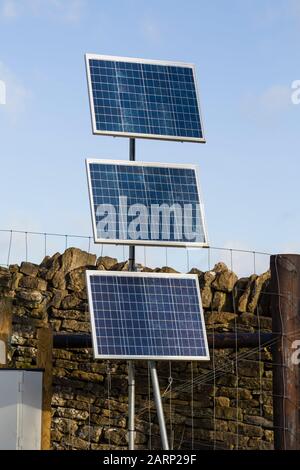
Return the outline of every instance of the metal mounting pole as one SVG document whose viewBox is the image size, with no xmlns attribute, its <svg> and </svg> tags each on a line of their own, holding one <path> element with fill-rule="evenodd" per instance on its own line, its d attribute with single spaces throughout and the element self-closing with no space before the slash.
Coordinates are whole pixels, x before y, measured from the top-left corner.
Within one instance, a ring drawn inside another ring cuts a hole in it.
<svg viewBox="0 0 300 470">
<path fill-rule="evenodd" d="M 156 365 L 154 361 L 149 361 L 150 372 L 151 376 L 154 396 L 157 412 L 160 430 L 162 444 L 163 450 L 169 450 L 169 446 L 167 433 L 164 415 L 162 404 L 160 391 L 157 373 Z"/>
<path fill-rule="evenodd" d="M 133 361 L 128 361 L 128 434 L 129 450 L 134 450 L 135 442 L 135 385 L 135 379 L 134 366 Z"/>
<path fill-rule="evenodd" d="M 163 410 L 156 367 L 155 361 L 149 361 L 149 365 L 153 388 L 153 389 L 161 435 L 162 445 L 164 450 L 169 450 L 169 446 Z M 128 373 L 129 399 L 129 418 L 128 422 L 129 444 L 129 449 L 134 451 L 135 423 L 134 425 L 135 415 L 135 387 L 134 368 L 133 361 L 129 361 L 128 366 L 129 366 Z M 129 271 L 135 271 L 135 246 L 129 246 Z M 135 161 L 135 139 L 131 138 L 129 146 L 129 157 L 130 161 Z"/>
<path fill-rule="evenodd" d="M 128 434 L 129 450 L 134 450 L 135 446 L 135 374 L 134 365 L 133 361 L 128 361 Z M 135 271 L 135 246 L 129 246 L 129 265 L 128 267 L 129 271 Z M 129 144 L 129 157 L 130 161 L 135 161 L 135 139 L 130 139 Z"/>
<path fill-rule="evenodd" d="M 129 271 L 135 271 L 135 246 L 129 246 Z M 131 161 L 135 161 L 135 139 L 131 138 L 130 137 L 129 148 L 129 160 Z"/>
</svg>

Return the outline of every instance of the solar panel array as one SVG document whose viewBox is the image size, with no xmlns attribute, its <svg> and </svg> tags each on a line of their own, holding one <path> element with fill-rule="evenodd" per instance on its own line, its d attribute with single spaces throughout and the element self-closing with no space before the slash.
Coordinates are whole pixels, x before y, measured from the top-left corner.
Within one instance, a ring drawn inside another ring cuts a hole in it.
<svg viewBox="0 0 300 470">
<path fill-rule="evenodd" d="M 96 358 L 109 359 L 154 359 L 199 360 L 209 359 L 209 354 L 197 276 L 193 275 L 140 273 L 123 273 L 87 271 L 87 280 L 89 304 L 92 324 L 94 354 Z"/>
<path fill-rule="evenodd" d="M 96 358 L 109 359 L 209 360 L 209 355 L 198 278 L 194 275 L 151 273 L 87 271 L 87 283 L 89 307 L 91 316 L 94 353 Z M 100 160 L 87 160 L 87 170 L 95 243 L 171 246 L 208 246 L 199 183 L 195 167 L 190 165 L 170 165 Z M 86 63 L 93 130 L 95 134 L 201 142 L 205 142 L 196 83 L 194 66 L 189 64 L 153 61 L 86 54 Z"/>
<path fill-rule="evenodd" d="M 112 243 L 112 239 L 118 243 L 128 243 L 131 239 L 137 244 L 152 244 L 163 245 L 174 244 L 205 246 L 207 242 L 203 213 L 197 179 L 196 170 L 194 166 L 145 164 L 92 160 L 87 160 L 87 166 L 95 242 L 102 242 Z M 144 207 L 146 211 L 139 219 L 137 230 L 133 231 L 130 227 L 131 221 L 135 219 Z M 116 221 L 115 230 L 109 231 L 109 226 L 103 222 L 110 218 Z"/>
<path fill-rule="evenodd" d="M 187 64 L 178 64 L 103 56 L 98 56 L 87 54 L 86 59 L 91 108 L 94 133 L 131 136 L 164 139 L 201 142 L 205 141 L 203 133 L 198 96 L 195 81 L 195 74 L 193 65 Z"/>
</svg>

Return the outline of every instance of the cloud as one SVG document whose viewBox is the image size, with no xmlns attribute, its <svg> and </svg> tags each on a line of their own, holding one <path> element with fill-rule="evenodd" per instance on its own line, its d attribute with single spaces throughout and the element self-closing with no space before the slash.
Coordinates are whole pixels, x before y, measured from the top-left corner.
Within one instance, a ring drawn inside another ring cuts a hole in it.
<svg viewBox="0 0 300 470">
<path fill-rule="evenodd" d="M 26 102 L 31 97 L 31 93 L 21 82 L 9 68 L 4 64 L 0 60 L 0 79 L 5 85 L 6 94 L 5 105 L 1 106 L 1 113 L 5 113 L 14 124 L 24 112 L 26 108 Z"/>
<path fill-rule="evenodd" d="M 1 17 L 7 20 L 14 20 L 21 17 L 29 15 L 39 17 L 45 17 L 58 19 L 70 23 L 77 23 L 81 19 L 87 0 L 0 0 L 0 17 Z"/>
<path fill-rule="evenodd" d="M 140 29 L 142 34 L 145 38 L 148 41 L 152 43 L 156 43 L 160 42 L 161 38 L 161 32 L 160 28 L 158 24 L 154 19 L 150 17 L 146 17 L 141 21 L 140 25 Z"/>
<path fill-rule="evenodd" d="M 75 23 L 79 22 L 82 16 L 86 2 L 86 0 L 46 0 L 49 5 L 49 11 L 51 16 L 55 16 L 59 15 L 61 19 L 67 22 L 71 23 Z M 44 7 L 45 0 L 41 0 L 40 2 Z"/>
<path fill-rule="evenodd" d="M 292 106 L 291 95 L 292 97 L 292 90 L 290 85 L 272 85 L 260 94 L 249 94 L 243 97 L 241 101 L 241 107 L 243 112 L 251 118 L 270 121 L 282 116 L 284 112 L 289 110 Z"/>
<path fill-rule="evenodd" d="M 298 25 L 300 20 L 300 4 L 299 0 L 277 0 L 275 3 L 274 0 L 267 0 L 264 5 L 262 10 L 259 10 L 259 15 L 257 18 L 258 24 L 265 28 L 269 25 L 272 26 L 281 25 L 286 22 Z"/>
<path fill-rule="evenodd" d="M 18 15 L 18 9 L 14 0 L 4 0 L 1 4 L 1 16 L 8 19 L 17 17 Z"/>
<path fill-rule="evenodd" d="M 264 111 L 271 114 L 281 112 L 290 107 L 291 103 L 291 91 L 290 87 L 286 86 L 275 85 L 266 90 L 259 98 L 260 107 Z"/>
</svg>

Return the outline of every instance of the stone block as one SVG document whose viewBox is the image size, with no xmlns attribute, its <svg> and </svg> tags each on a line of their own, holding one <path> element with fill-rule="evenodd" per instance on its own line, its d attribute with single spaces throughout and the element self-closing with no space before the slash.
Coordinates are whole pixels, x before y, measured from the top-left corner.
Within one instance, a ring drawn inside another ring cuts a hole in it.
<svg viewBox="0 0 300 470">
<path fill-rule="evenodd" d="M 216 277 L 212 284 L 212 286 L 215 290 L 224 292 L 228 293 L 232 291 L 238 279 L 237 275 L 233 272 L 229 270 L 224 270 L 217 272 L 217 273 Z"/>
<path fill-rule="evenodd" d="M 211 304 L 213 296 L 211 288 L 208 286 L 204 286 L 201 290 L 201 294 L 202 304 L 204 309 L 209 309 L 211 306 Z"/>
<path fill-rule="evenodd" d="M 38 275 L 39 267 L 38 265 L 32 263 L 26 262 L 22 262 L 20 268 L 20 272 L 25 275 L 35 277 Z"/>
<path fill-rule="evenodd" d="M 35 277 L 28 276 L 23 275 L 19 280 L 19 284 L 18 282 L 20 288 L 32 289 L 34 290 L 35 289 L 41 291 L 46 291 L 47 289 L 47 282 L 43 279 Z"/>
<path fill-rule="evenodd" d="M 105 270 L 109 270 L 118 263 L 118 259 L 107 256 L 102 256 L 97 259 L 96 266 L 98 270 L 101 267 L 105 268 L 103 269 Z"/>
<path fill-rule="evenodd" d="M 215 413 L 216 417 L 221 419 L 228 420 L 242 420 L 243 414 L 241 409 L 239 408 L 229 408 L 217 406 L 215 408 Z"/>
<path fill-rule="evenodd" d="M 244 415 L 244 422 L 265 428 L 273 430 L 273 422 L 261 416 Z"/>
<path fill-rule="evenodd" d="M 230 405 L 230 399 L 228 397 L 222 396 L 218 396 L 214 398 L 215 402 L 215 406 L 224 407 L 229 407 Z"/>
</svg>

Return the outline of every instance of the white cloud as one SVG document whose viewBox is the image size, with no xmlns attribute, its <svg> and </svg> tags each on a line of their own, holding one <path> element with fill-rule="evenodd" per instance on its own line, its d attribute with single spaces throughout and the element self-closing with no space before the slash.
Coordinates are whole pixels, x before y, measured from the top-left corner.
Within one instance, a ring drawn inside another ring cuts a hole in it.
<svg viewBox="0 0 300 470">
<path fill-rule="evenodd" d="M 17 17 L 18 15 L 18 10 L 16 4 L 14 0 L 4 0 L 1 4 L 1 16 L 8 19 Z"/>
<path fill-rule="evenodd" d="M 263 28 L 270 26 L 275 26 L 278 24 L 282 25 L 286 22 L 298 25 L 300 20 L 300 4 L 299 0 L 277 0 L 276 2 L 273 0 L 268 0 L 263 7 L 263 9 L 257 10 L 257 23 Z"/>
<path fill-rule="evenodd" d="M 81 19 L 87 0 L 0 0 L 0 17 L 1 17 L 7 20 L 12 20 L 29 15 L 39 17 L 48 17 L 71 23 L 76 23 Z"/>
<path fill-rule="evenodd" d="M 141 32 L 147 41 L 151 42 L 152 43 L 158 43 L 161 39 L 161 31 L 157 21 L 150 17 L 146 17 L 141 21 L 140 28 Z"/>
<path fill-rule="evenodd" d="M 259 98 L 260 105 L 262 110 L 268 113 L 274 113 L 281 112 L 291 106 L 291 90 L 289 86 L 274 85 L 265 91 Z"/>
<path fill-rule="evenodd" d="M 242 111 L 251 118 L 269 121 L 279 117 L 282 118 L 282 113 L 289 110 L 292 106 L 291 96 L 292 92 L 290 85 L 272 85 L 261 93 L 256 95 L 252 93 L 244 96 L 241 103 Z"/>
<path fill-rule="evenodd" d="M 59 16 L 59 18 L 67 22 L 74 23 L 79 22 L 82 16 L 83 12 L 86 2 L 86 0 L 34 0 L 39 3 L 39 10 L 40 14 L 47 13 L 45 9 L 45 3 L 49 4 L 48 5 L 48 13 L 51 17 L 55 17 Z"/>
<path fill-rule="evenodd" d="M 81 0 L 73 0 L 69 8 L 65 13 L 65 19 L 70 22 L 74 23 L 79 21 L 81 19 L 84 7 L 84 2 Z"/>
<path fill-rule="evenodd" d="M 0 61 L 0 80 L 5 84 L 6 94 L 6 104 L 1 107 L 1 113 L 5 113 L 13 123 L 17 121 L 20 116 L 22 115 L 26 108 L 26 103 L 29 98 L 31 94 L 30 92 L 7 66 Z"/>
</svg>

